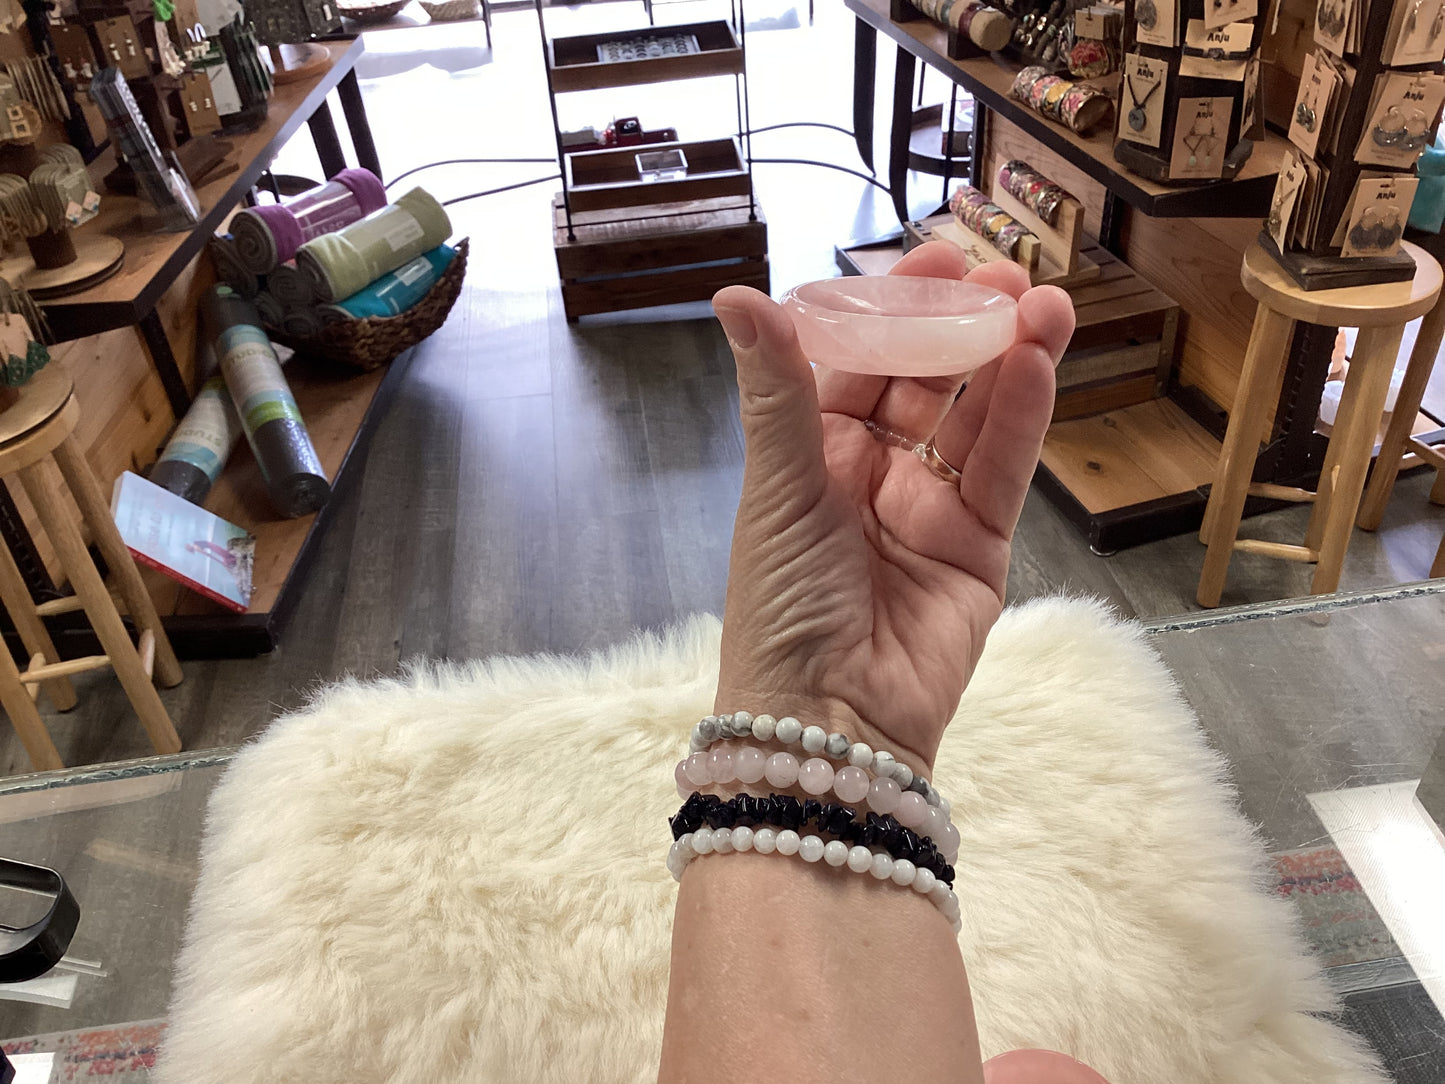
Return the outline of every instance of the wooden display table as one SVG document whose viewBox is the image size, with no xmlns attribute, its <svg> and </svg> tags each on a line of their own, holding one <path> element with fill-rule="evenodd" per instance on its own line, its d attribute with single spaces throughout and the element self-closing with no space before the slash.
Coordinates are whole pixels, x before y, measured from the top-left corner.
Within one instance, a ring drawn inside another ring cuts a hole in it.
<svg viewBox="0 0 1445 1084">
<path fill-rule="evenodd" d="M 82 229 L 116 236 L 126 243 L 122 271 L 86 291 L 42 303 L 57 340 L 84 340 L 57 350 L 74 374 L 83 418 L 93 418 L 87 451 L 106 491 L 120 471 L 150 462 L 197 385 L 198 299 L 213 280 L 207 261 L 196 260 L 213 234 L 259 180 L 283 145 L 307 123 L 327 176 L 347 166 L 326 99 L 332 89 L 338 91 L 361 165 L 381 175 L 354 68 L 365 47 L 360 39 L 324 43 L 332 62 L 324 72 L 276 87 L 266 120 L 256 131 L 232 137 L 228 162 L 238 167 L 197 189 L 202 219 L 190 233 L 155 233 L 148 228 L 145 202 L 133 197 L 107 195 L 98 218 Z M 276 518 L 249 448 L 242 440 L 206 503 L 206 508 L 258 537 L 253 599 L 247 614 L 232 614 L 154 573 L 145 579 L 176 648 L 184 656 L 235 656 L 270 650 L 304 587 L 307 569 L 325 528 L 329 506 L 315 515 L 289 520 Z M 373 409 L 400 377 L 406 361 L 366 374 L 299 358 L 286 372 L 332 488 L 340 489 L 348 460 L 367 435 Z M 9 493 L 0 489 L 0 526 L 30 589 L 41 600 L 59 597 L 46 563 Z M 135 328 L 164 391 L 159 402 L 141 398 L 117 376 L 124 368 L 116 352 L 136 349 L 119 329 Z M 64 655 L 95 650 L 89 631 L 69 615 L 53 619 L 53 631 Z M 91 167 L 96 180 L 114 164 L 107 153 Z"/>
</svg>

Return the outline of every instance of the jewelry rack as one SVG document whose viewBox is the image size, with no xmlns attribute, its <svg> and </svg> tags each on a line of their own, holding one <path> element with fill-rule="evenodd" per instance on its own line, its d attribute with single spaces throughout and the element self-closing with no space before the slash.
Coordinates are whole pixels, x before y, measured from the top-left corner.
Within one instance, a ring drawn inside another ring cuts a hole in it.
<svg viewBox="0 0 1445 1084">
<path fill-rule="evenodd" d="M 1189 46 L 1186 34 L 1192 20 L 1204 21 L 1207 12 L 1243 6 L 1236 0 L 1130 0 L 1126 5 L 1124 35 L 1125 57 L 1121 67 L 1119 117 L 1113 157 L 1131 171 L 1153 182 L 1169 185 L 1194 185 L 1234 179 L 1253 153 L 1254 140 L 1264 137 L 1262 114 L 1258 108 L 1259 54 L 1271 6 L 1268 0 L 1259 0 L 1257 14 L 1237 21 L 1250 27 L 1247 42 L 1223 41 L 1217 32 L 1210 32 L 1203 46 Z M 1220 124 L 1216 117 L 1181 119 L 1181 103 L 1192 99 L 1229 100 L 1228 123 Z M 1135 99 L 1129 77 L 1131 54 L 1162 70 L 1164 75 Z M 1124 137 L 1144 131 L 1143 122 L 1156 96 L 1163 99 L 1157 105 L 1157 147 Z M 1139 41 L 1139 27 L 1151 30 L 1173 17 L 1172 47 Z M 1244 65 L 1243 79 L 1184 73 L 1203 71 L 1208 64 Z M 1176 175 L 1175 142 L 1182 142 L 1187 150 L 1184 175 Z M 1220 162 L 1218 175 L 1200 176 L 1192 167 L 1214 164 Z"/>
</svg>

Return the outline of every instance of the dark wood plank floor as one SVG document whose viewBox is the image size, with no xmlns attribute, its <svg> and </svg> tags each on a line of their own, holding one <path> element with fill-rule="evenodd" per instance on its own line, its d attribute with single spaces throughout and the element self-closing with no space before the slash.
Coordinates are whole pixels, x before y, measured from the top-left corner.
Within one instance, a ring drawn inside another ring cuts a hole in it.
<svg viewBox="0 0 1445 1084">
<path fill-rule="evenodd" d="M 504 653 L 590 650 L 696 611 L 720 612 L 742 455 L 731 358 L 705 304 L 566 324 L 561 314 L 547 210 L 554 184 L 453 205 L 456 229 L 474 239 L 468 283 L 451 321 L 408 360 L 405 378 L 378 427 L 365 463 L 344 484 L 308 590 L 279 649 L 263 658 L 185 664 L 186 683 L 163 694 L 188 749 L 235 744 L 303 701 L 309 687 L 345 674 L 389 673 L 414 656 L 461 659 Z M 371 36 L 363 86 L 385 166 L 391 174 L 438 157 L 546 156 L 550 138 L 534 19 L 529 13 L 502 14 L 494 57 L 481 48 L 480 31 L 456 28 Z M 1190 535 L 1099 558 L 1047 502 L 1033 494 L 1020 524 L 1009 587 L 1013 600 L 1064 591 L 1102 596 L 1126 614 L 1154 617 L 1190 610 L 1203 551 Z M 835 242 L 870 235 L 890 224 L 887 196 L 842 173 L 791 166 L 759 166 L 758 189 L 770 223 L 775 288 L 830 273 Z M 840 6 L 820 5 L 817 28 L 751 34 L 754 126 L 807 118 L 847 124 L 852 25 Z M 1427 478 L 1403 478 L 1379 534 L 1355 534 L 1341 587 L 1351 589 L 1424 578 L 1445 519 L 1426 503 Z M 80 680 L 81 707 L 49 721 L 68 764 L 147 755 L 145 737 L 113 679 L 99 673 Z M 601 123 L 632 108 L 648 125 L 683 124 L 692 109 L 727 119 L 733 96 L 701 81 L 668 91 L 577 106 L 569 123 Z M 1226 605 L 1303 594 L 1311 573 L 1301 566 L 1240 555 L 1231 570 Z M 444 199 L 548 173 L 546 165 L 448 166 L 416 177 Z M 795 129 L 757 137 L 758 156 L 810 155 L 856 165 L 850 141 L 835 133 Z M 1248 524 L 1261 537 L 1297 540 L 1307 512 L 1295 508 Z M 627 21 L 633 4 L 554 12 L 561 19 Z M 8 729 L 0 738 L 0 774 L 26 771 L 26 759 Z M 282 157 L 285 172 L 317 175 L 314 152 L 300 141 Z M 459 125 L 456 111 L 421 107 L 434 101 L 480 103 Z"/>
</svg>

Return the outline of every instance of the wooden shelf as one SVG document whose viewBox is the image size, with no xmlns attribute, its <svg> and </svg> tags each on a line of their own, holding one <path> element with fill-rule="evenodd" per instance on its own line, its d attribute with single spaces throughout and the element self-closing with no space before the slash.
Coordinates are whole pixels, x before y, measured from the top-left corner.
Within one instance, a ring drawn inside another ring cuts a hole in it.
<svg viewBox="0 0 1445 1084">
<path fill-rule="evenodd" d="M 1058 154 L 1133 207 L 1152 217 L 1233 218 L 1266 216 L 1281 162 L 1289 145 L 1285 139 L 1271 133 L 1255 144 L 1254 152 L 1235 180 L 1182 187 L 1164 186 L 1129 173 L 1113 157 L 1113 131 L 1100 131 L 1087 138 L 1040 116 L 1010 96 L 1009 90 L 1021 64 L 994 55 L 955 61 L 947 56 L 947 30 L 925 19 L 899 25 L 889 17 L 889 0 L 844 0 L 847 7 L 859 20 L 884 34 L 958 84 L 984 106 L 1019 126 L 1031 137 Z"/>
<path fill-rule="evenodd" d="M 743 50 L 726 21 L 705 22 L 558 38 L 550 41 L 547 53 L 552 90 L 557 93 L 641 85 L 677 80 L 741 74 L 744 69 Z M 691 34 L 697 38 L 700 50 L 698 54 L 650 58 L 631 61 L 601 62 L 597 59 L 597 45 L 620 41 L 637 41 L 679 34 Z"/>
<path fill-rule="evenodd" d="M 567 188 L 574 213 L 611 208 L 647 206 L 733 196 L 748 196 L 750 180 L 742 149 L 735 138 L 654 144 L 600 151 L 575 153 L 566 156 Z M 640 179 L 636 159 L 638 154 L 680 149 L 688 162 L 686 176 L 673 180 L 644 181 Z"/>
</svg>

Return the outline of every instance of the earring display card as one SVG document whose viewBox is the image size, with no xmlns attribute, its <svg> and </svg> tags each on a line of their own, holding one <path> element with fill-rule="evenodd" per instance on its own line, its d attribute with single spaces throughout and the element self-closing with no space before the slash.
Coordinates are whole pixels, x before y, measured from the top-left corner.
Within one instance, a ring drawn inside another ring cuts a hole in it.
<svg viewBox="0 0 1445 1084">
<path fill-rule="evenodd" d="M 1283 167 L 1278 176 L 1269 214 L 1265 227 L 1281 253 L 1287 250 L 1293 231 L 1295 208 L 1302 187 L 1308 176 L 1299 157 L 1293 152 L 1288 152 Z"/>
<path fill-rule="evenodd" d="M 1396 0 L 1382 53 L 1383 62 L 1390 66 L 1402 66 L 1438 63 L 1445 59 L 1445 0 Z"/>
<path fill-rule="evenodd" d="M 1288 134 L 1290 141 L 1307 155 L 1313 157 L 1317 152 L 1322 124 L 1326 121 L 1335 89 L 1341 78 L 1328 62 L 1324 62 L 1317 54 L 1310 54 L 1305 59 L 1298 92 L 1291 116 Z"/>
<path fill-rule="evenodd" d="M 1172 48 L 1178 45 L 1179 18 L 1177 0 L 1137 0 L 1135 7 L 1135 36 L 1137 41 L 1143 44 Z"/>
<path fill-rule="evenodd" d="M 1339 140 L 1347 106 L 1353 93 L 1356 75 L 1355 69 L 1350 65 L 1333 57 L 1328 57 L 1336 70 L 1339 80 L 1328 117 L 1322 126 L 1322 134 L 1319 145 L 1321 151 L 1333 154 L 1339 153 Z"/>
<path fill-rule="evenodd" d="M 1295 243 L 1301 247 L 1309 247 L 1313 245 L 1322 207 L 1324 190 L 1328 180 L 1328 172 L 1312 159 L 1307 158 L 1301 161 L 1307 175 L 1296 205 L 1295 224 Z"/>
<path fill-rule="evenodd" d="M 182 76 L 181 98 L 187 127 L 192 137 L 220 130 L 222 125 L 215 102 L 209 77 L 203 71 Z"/>
<path fill-rule="evenodd" d="M 1429 144 L 1429 132 L 1445 101 L 1445 76 L 1428 73 L 1387 72 L 1376 79 L 1371 106 L 1354 156 L 1357 163 L 1398 168 L 1410 168 Z"/>
<path fill-rule="evenodd" d="M 1249 60 L 1244 80 L 1244 89 L 1242 105 L 1240 137 L 1252 139 L 1262 138 L 1262 127 L 1257 105 L 1259 97 L 1261 66 L 1258 56 Z"/>
<path fill-rule="evenodd" d="M 1234 103 L 1232 97 L 1207 97 L 1203 98 L 1181 98 L 1178 103 L 1170 167 L 1170 179 L 1216 179 L 1222 176 L 1230 120 Z"/>
<path fill-rule="evenodd" d="M 1316 43 L 1336 56 L 1343 56 L 1347 50 L 1349 29 L 1354 5 L 1347 0 L 1318 0 L 1315 16 L 1313 37 Z"/>
<path fill-rule="evenodd" d="M 1363 182 L 1371 180 L 1389 179 L 1398 175 L 1377 171 L 1364 170 L 1359 173 L 1356 184 L 1345 212 L 1337 223 L 1330 241 L 1331 247 L 1340 248 L 1344 243 L 1346 233 L 1352 221 L 1357 218 L 1356 207 L 1361 191 L 1360 186 Z"/>
<path fill-rule="evenodd" d="M 1222 27 L 1231 23 L 1252 20 L 1258 15 L 1259 7 L 1258 0 L 1205 0 L 1203 21 L 1208 28 Z"/>
<path fill-rule="evenodd" d="M 1207 28 L 1202 20 L 1189 19 L 1186 27 L 1184 53 L 1180 61 L 1180 76 L 1243 82 L 1252 50 L 1253 23 L 1234 23 L 1213 29 Z"/>
<path fill-rule="evenodd" d="M 88 82 L 96 70 L 96 60 L 89 36 L 84 27 L 67 23 L 50 25 L 49 30 L 63 76 L 70 82 Z"/>
<path fill-rule="evenodd" d="M 1162 139 L 1162 128 L 1169 70 L 1166 62 L 1134 54 L 1127 54 L 1124 59 L 1119 114 L 1118 138 L 1152 147 L 1159 147 Z"/>
<path fill-rule="evenodd" d="M 118 68 L 123 76 L 129 79 L 142 78 L 150 74 L 150 64 L 140 43 L 134 23 L 127 15 L 98 21 L 94 26 L 106 66 Z"/>
<path fill-rule="evenodd" d="M 1357 186 L 1341 255 L 1345 257 L 1387 257 L 1399 251 L 1405 220 L 1419 180 L 1413 177 L 1389 177 L 1373 180 L 1361 180 Z"/>
</svg>

